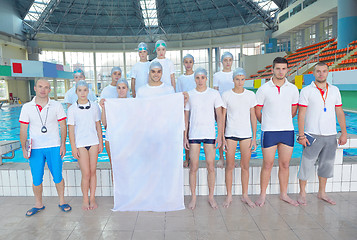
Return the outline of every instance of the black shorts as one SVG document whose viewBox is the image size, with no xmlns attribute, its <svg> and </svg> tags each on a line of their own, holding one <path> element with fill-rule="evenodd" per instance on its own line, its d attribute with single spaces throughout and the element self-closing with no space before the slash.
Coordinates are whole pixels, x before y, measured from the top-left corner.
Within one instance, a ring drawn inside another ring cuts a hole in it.
<svg viewBox="0 0 357 240">
<path fill-rule="evenodd" d="M 200 143 L 207 144 L 215 144 L 215 139 L 190 139 L 189 142 L 191 144 L 202 144 Z"/>
<path fill-rule="evenodd" d="M 251 137 L 248 137 L 244 138 L 229 136 L 231 137 L 225 137 L 225 139 L 227 139 L 235 141 L 243 141 L 241 140 L 251 139 Z"/>
</svg>

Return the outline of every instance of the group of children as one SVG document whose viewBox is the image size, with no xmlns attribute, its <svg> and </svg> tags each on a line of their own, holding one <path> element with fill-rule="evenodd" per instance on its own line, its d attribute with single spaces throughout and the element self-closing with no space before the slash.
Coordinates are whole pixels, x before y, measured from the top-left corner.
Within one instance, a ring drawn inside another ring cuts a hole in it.
<svg viewBox="0 0 357 240">
<path fill-rule="evenodd" d="M 281 199 L 293 205 L 298 203 L 287 196 L 288 170 L 294 142 L 294 128 L 292 124 L 292 119 L 296 114 L 299 95 L 297 88 L 286 80 L 288 62 L 282 58 L 275 59 L 273 65 L 273 77 L 270 84 L 265 84 L 259 89 L 256 97 L 255 93 L 244 88 L 246 73 L 244 69 L 238 68 L 232 71 L 233 55 L 228 52 L 223 53 L 221 60 L 223 69 L 213 75 L 213 89 L 208 87 L 208 79 L 207 72 L 204 68 L 193 69 L 194 57 L 188 53 L 183 59 L 186 72 L 175 81 L 175 71 L 173 63 L 165 57 L 166 49 L 166 43 L 160 39 L 155 45 L 157 56 L 151 63 L 147 61 L 148 49 L 146 43 L 140 43 L 138 47 L 140 62 L 135 65 L 131 72 L 131 83 L 132 97 L 143 98 L 182 92 L 185 100 L 185 120 L 184 147 L 186 151 L 186 159 L 183 166 L 190 168 L 189 180 L 192 197 L 188 207 L 193 210 L 196 205 L 196 176 L 198 168 L 201 143 L 203 145 L 208 173 L 209 203 L 213 209 L 218 207 L 214 197 L 215 175 L 215 155 L 216 149 L 220 149 L 220 158 L 217 164 L 218 168 L 224 166 L 223 152 L 226 152 L 225 177 L 227 192 L 227 197 L 222 206 L 229 207 L 232 201 L 232 174 L 235 167 L 235 153 L 239 141 L 241 156 L 240 164 L 241 168 L 242 196 L 241 200 L 251 207 L 262 206 L 265 201 L 265 192 L 268 184 L 276 150 L 279 152 L 279 177 L 281 189 Z M 71 105 L 68 110 L 69 135 L 74 158 L 78 159 L 82 174 L 83 209 L 92 209 L 97 207 L 95 201 L 96 173 L 96 166 L 98 155 L 103 149 L 100 121 L 107 128 L 105 103 L 105 99 L 112 98 L 130 98 L 128 82 L 121 77 L 123 71 L 118 67 L 114 67 L 111 72 L 112 83 L 104 88 L 100 97 L 99 105 L 103 109 L 101 114 L 98 104 L 89 97 L 91 93 L 87 83 L 83 80 L 76 81 L 74 89 L 77 97 L 65 97 L 72 100 Z M 256 141 L 257 119 L 262 123 L 262 149 L 264 158 L 261 176 L 261 195 L 255 204 L 248 196 L 249 166 L 252 151 L 256 151 L 257 145 Z M 84 79 L 83 71 L 75 71 L 75 79 Z M 110 144 L 106 138 L 105 144 L 111 162 Z M 107 138 L 110 134 L 110 129 L 106 130 Z M 216 134 L 215 125 L 216 121 L 218 129 Z M 90 198 L 87 197 L 90 188 Z M 281 108 L 273 107 L 282 105 Z"/>
</svg>

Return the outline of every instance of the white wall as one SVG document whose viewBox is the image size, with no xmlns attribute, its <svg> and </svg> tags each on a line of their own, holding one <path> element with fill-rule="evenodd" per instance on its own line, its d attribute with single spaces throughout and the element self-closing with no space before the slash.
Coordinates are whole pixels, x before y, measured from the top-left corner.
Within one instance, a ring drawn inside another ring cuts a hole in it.
<svg viewBox="0 0 357 240">
<path fill-rule="evenodd" d="M 272 64 L 273 60 L 277 57 L 283 57 L 287 54 L 284 52 L 278 52 L 276 53 L 272 53 L 259 55 L 247 56 L 244 55 L 242 59 L 243 63 L 243 66 L 247 73 L 247 77 L 248 79 L 250 75 L 257 73 L 257 71 L 263 69 L 267 66 Z"/>
</svg>

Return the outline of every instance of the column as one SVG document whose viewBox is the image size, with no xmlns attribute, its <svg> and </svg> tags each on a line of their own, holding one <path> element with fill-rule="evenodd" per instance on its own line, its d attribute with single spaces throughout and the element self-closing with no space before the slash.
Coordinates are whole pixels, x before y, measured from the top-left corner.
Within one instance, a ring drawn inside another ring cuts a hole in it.
<svg viewBox="0 0 357 240">
<path fill-rule="evenodd" d="M 337 16 L 338 20 L 338 24 L 337 28 L 338 32 L 338 40 L 337 49 L 341 49 L 347 47 L 348 44 L 353 41 L 357 39 L 357 1 L 355 0 L 338 0 L 338 12 Z"/>
</svg>

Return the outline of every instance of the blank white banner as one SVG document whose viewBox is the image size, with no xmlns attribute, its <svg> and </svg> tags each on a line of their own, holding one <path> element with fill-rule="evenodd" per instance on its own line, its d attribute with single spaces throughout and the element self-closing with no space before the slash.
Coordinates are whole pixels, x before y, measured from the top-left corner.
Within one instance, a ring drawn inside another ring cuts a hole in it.
<svg viewBox="0 0 357 240">
<path fill-rule="evenodd" d="M 109 137 L 112 161 L 114 189 L 114 211 L 172 211 L 184 209 L 183 174 L 183 146 L 184 112 L 183 95 L 179 93 L 164 96 L 142 99 L 107 99 L 105 103 L 107 122 L 107 131 L 109 131 Z"/>
</svg>

